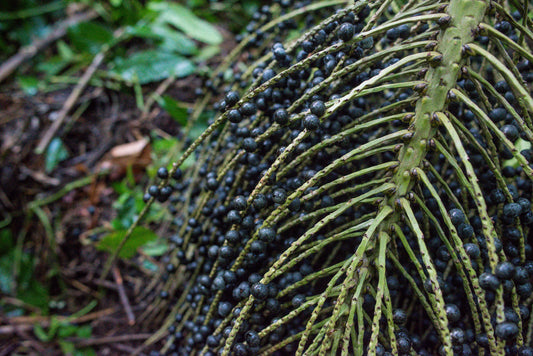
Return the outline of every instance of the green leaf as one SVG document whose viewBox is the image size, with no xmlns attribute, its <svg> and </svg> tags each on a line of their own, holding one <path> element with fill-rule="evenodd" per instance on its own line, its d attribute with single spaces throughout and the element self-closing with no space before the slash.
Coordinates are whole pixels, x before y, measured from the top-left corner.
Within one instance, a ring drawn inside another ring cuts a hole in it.
<svg viewBox="0 0 533 356">
<path fill-rule="evenodd" d="M 148 8 L 159 13 L 158 21 L 163 21 L 171 24 L 184 32 L 189 36 L 197 40 L 208 44 L 217 45 L 221 43 L 223 38 L 216 28 L 207 22 L 198 18 L 194 13 L 185 7 L 180 5 L 168 2 L 150 2 Z"/>
<path fill-rule="evenodd" d="M 63 41 L 58 41 L 57 46 L 58 53 L 63 60 L 67 61 L 71 61 L 72 59 L 75 55 L 71 48 Z"/>
<path fill-rule="evenodd" d="M 11 230 L 7 229 L 4 229 L 0 230 L 0 256 L 2 256 L 8 252 L 12 249 L 14 245 L 13 242 L 12 234 Z"/>
<path fill-rule="evenodd" d="M 11 250 L 10 253 L 6 254 L 0 258 L 0 291 L 4 294 L 8 295 L 12 293 L 13 278 L 13 259 L 14 255 Z"/>
<path fill-rule="evenodd" d="M 57 75 L 59 73 L 66 67 L 71 63 L 64 59 L 59 56 L 52 56 L 48 60 L 44 61 L 38 63 L 36 67 L 37 70 L 44 73 L 49 76 Z"/>
<path fill-rule="evenodd" d="M 96 352 L 91 348 L 82 348 L 84 349 L 76 350 L 75 351 L 73 355 L 76 356 L 96 356 Z"/>
<path fill-rule="evenodd" d="M 134 26 L 127 28 L 126 32 L 132 36 L 148 39 L 152 39 L 160 42 L 158 47 L 164 51 L 169 52 L 175 52 L 184 55 L 191 55 L 197 53 L 197 47 L 194 41 L 164 22 L 156 22 L 148 24 L 144 22 L 140 22 Z"/>
<path fill-rule="evenodd" d="M 67 324 L 63 324 L 58 328 L 57 335 L 60 338 L 70 337 L 69 336 L 75 335 L 78 327 L 74 325 Z"/>
<path fill-rule="evenodd" d="M 127 259 L 133 257 L 139 247 L 144 245 L 149 242 L 157 239 L 157 235 L 147 228 L 138 226 L 133 231 L 128 240 L 127 240 L 119 254 L 119 257 Z M 113 252 L 117 249 L 120 243 L 126 234 L 126 230 L 120 230 L 104 236 L 97 246 L 98 249 Z"/>
<path fill-rule="evenodd" d="M 206 46 L 200 51 L 196 57 L 196 59 L 200 61 L 204 61 L 209 59 L 214 56 L 220 53 L 220 47 L 218 46 Z"/>
<path fill-rule="evenodd" d="M 17 298 L 18 298 L 25 303 L 39 308 L 44 311 L 47 311 L 48 307 L 49 297 L 49 292 L 41 283 L 36 280 L 32 278 L 27 288 L 17 293 Z"/>
<path fill-rule="evenodd" d="M 156 23 L 151 26 L 152 33 L 158 35 L 161 41 L 160 48 L 166 51 L 170 52 L 174 51 L 180 54 L 185 55 L 191 55 L 197 53 L 197 48 L 195 42 L 187 37 L 182 33 L 177 31 L 173 28 L 166 24 L 162 23 Z"/>
<path fill-rule="evenodd" d="M 188 114 L 186 108 L 182 106 L 179 102 L 167 95 L 165 95 L 158 100 L 159 105 L 173 117 L 181 126 L 185 127 L 187 123 Z"/>
<path fill-rule="evenodd" d="M 170 150 L 178 144 L 178 139 L 171 137 L 169 138 L 163 138 L 155 139 L 152 146 L 154 154 L 157 156 L 161 156 L 162 155 Z"/>
<path fill-rule="evenodd" d="M 179 55 L 155 50 L 146 50 L 148 51 L 139 52 L 127 58 L 118 58 L 115 62 L 114 68 L 110 71 L 124 80 L 130 82 L 138 81 L 140 84 L 144 84 L 161 80 L 173 75 L 177 77 L 184 77 L 194 72 L 195 67 L 191 61 Z"/>
<path fill-rule="evenodd" d="M 145 268 L 151 271 L 157 271 L 158 269 L 157 265 L 148 260 L 144 260 L 142 264 L 144 268 Z"/>
<path fill-rule="evenodd" d="M 38 79 L 36 77 L 30 76 L 23 76 L 21 75 L 16 78 L 18 84 L 25 94 L 31 96 L 36 95 L 39 90 L 40 83 Z"/>
<path fill-rule="evenodd" d="M 108 44 L 113 40 L 113 34 L 110 30 L 103 26 L 94 22 L 83 22 L 69 28 L 68 35 L 72 45 L 79 51 L 92 54 L 97 54 L 101 49 L 103 45 Z"/>
<path fill-rule="evenodd" d="M 112 224 L 114 228 L 118 230 L 122 229 L 126 229 L 130 227 L 135 219 L 137 214 L 137 211 L 134 198 L 131 192 L 126 192 L 120 195 L 116 202 L 113 203 L 113 207 L 117 210 L 118 213 Z"/>
<path fill-rule="evenodd" d="M 56 137 L 50 143 L 47 149 L 45 159 L 45 171 L 48 173 L 52 171 L 61 161 L 66 159 L 69 155 L 61 139 Z"/>
<path fill-rule="evenodd" d="M 39 340 L 43 342 L 47 342 L 51 339 L 47 332 L 38 324 L 35 324 L 33 330 L 35 335 Z"/>
<path fill-rule="evenodd" d="M 91 337 L 92 333 L 92 327 L 89 325 L 85 325 L 81 326 L 78 326 L 77 328 L 76 335 L 81 338 L 87 338 Z"/>
<path fill-rule="evenodd" d="M 72 355 L 75 351 L 75 347 L 73 343 L 71 342 L 60 340 L 58 342 L 64 355 Z"/>
<path fill-rule="evenodd" d="M 158 256 L 162 256 L 168 250 L 168 246 L 163 239 L 158 241 L 154 241 L 149 243 L 142 247 L 143 252 L 147 255 L 153 257 Z"/>
</svg>

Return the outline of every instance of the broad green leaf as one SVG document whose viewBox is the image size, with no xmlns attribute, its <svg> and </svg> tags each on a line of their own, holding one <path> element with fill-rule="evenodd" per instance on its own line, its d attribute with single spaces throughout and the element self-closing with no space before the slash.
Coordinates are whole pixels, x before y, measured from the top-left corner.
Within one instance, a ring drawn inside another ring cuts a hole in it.
<svg viewBox="0 0 533 356">
<path fill-rule="evenodd" d="M 73 343 L 71 342 L 65 341 L 63 340 L 59 340 L 58 342 L 64 355 L 72 355 L 75 351 L 75 347 Z"/>
<path fill-rule="evenodd" d="M 59 326 L 57 333 L 58 338 L 64 338 L 72 336 L 76 334 L 77 334 L 78 328 L 80 327 L 66 323 Z"/>
<path fill-rule="evenodd" d="M 184 77 L 194 72 L 195 67 L 191 61 L 179 55 L 155 50 L 146 50 L 148 51 L 139 52 L 128 58 L 119 58 L 115 61 L 115 65 L 111 72 L 119 76 L 126 81 L 131 82 L 137 81 L 141 84 L 144 84 L 165 79 L 172 75 L 179 77 Z"/>
<path fill-rule="evenodd" d="M 220 51 L 220 47 L 211 45 L 212 46 L 207 46 L 201 49 L 197 56 L 196 55 L 197 60 L 202 61 L 203 61 L 207 60 L 221 52 Z"/>
<path fill-rule="evenodd" d="M 36 77 L 30 76 L 18 76 L 16 79 L 20 87 L 24 92 L 26 94 L 30 96 L 36 95 L 39 90 L 40 83 L 38 79 Z"/>
<path fill-rule="evenodd" d="M 142 264 L 144 268 L 145 268 L 151 271 L 157 271 L 158 269 L 157 265 L 156 265 L 148 260 L 144 260 Z"/>
<path fill-rule="evenodd" d="M 6 228 L 0 230 L 0 256 L 2 256 L 10 251 L 13 247 L 14 246 L 13 241 L 12 234 L 11 230 L 10 230 Z"/>
<path fill-rule="evenodd" d="M 154 241 L 149 243 L 142 247 L 143 252 L 147 255 L 150 256 L 160 256 L 164 254 L 168 249 L 168 245 L 162 240 L 158 241 Z"/>
<path fill-rule="evenodd" d="M 79 337 L 83 338 L 87 338 L 91 337 L 92 333 L 92 327 L 89 325 L 83 325 L 77 327 L 76 335 Z"/>
<path fill-rule="evenodd" d="M 35 306 L 46 312 L 48 308 L 49 294 L 48 290 L 44 287 L 41 283 L 34 279 L 32 279 L 29 284 L 28 288 L 23 289 L 25 290 L 18 291 L 17 298 L 27 304 Z"/>
<path fill-rule="evenodd" d="M 194 41 L 193 41 L 187 37 L 182 33 L 177 31 L 168 25 L 163 23 L 156 23 L 151 26 L 151 30 L 154 34 L 158 35 L 162 43 L 158 46 L 162 49 L 169 52 L 175 51 L 176 52 L 183 55 L 191 55 L 197 53 L 197 48 Z"/>
<path fill-rule="evenodd" d="M 94 22 L 83 22 L 69 28 L 68 35 L 72 45 L 79 51 L 92 54 L 98 53 L 103 45 L 108 44 L 113 40 L 113 34 L 110 30 L 103 26 Z"/>
<path fill-rule="evenodd" d="M 69 155 L 61 139 L 56 137 L 50 143 L 47 149 L 45 159 L 45 171 L 48 173 L 52 171 L 60 162 L 66 159 Z"/>
<path fill-rule="evenodd" d="M 119 257 L 127 259 L 134 256 L 138 248 L 153 240 L 157 239 L 156 234 L 150 230 L 144 227 L 139 226 L 135 228 L 119 253 Z M 113 252 L 115 251 L 126 234 L 126 230 L 120 230 L 111 233 L 103 237 L 97 246 L 98 249 Z"/>
<path fill-rule="evenodd" d="M 12 293 L 13 275 L 13 260 L 14 254 L 11 250 L 10 252 L 0 257 L 0 292 L 7 295 Z"/>
<path fill-rule="evenodd" d="M 74 56 L 75 55 L 71 48 L 63 41 L 58 41 L 57 45 L 58 53 L 63 60 L 67 61 L 71 61 Z"/>
<path fill-rule="evenodd" d="M 169 23 L 181 30 L 189 36 L 204 43 L 216 45 L 221 43 L 223 38 L 216 28 L 207 22 L 198 18 L 195 14 L 184 6 L 168 2 L 149 2 L 148 8 L 159 13 L 158 21 L 168 22 Z"/>
<path fill-rule="evenodd" d="M 158 100 L 159 105 L 173 117 L 181 126 L 185 127 L 187 123 L 188 114 L 186 108 L 182 106 L 179 102 L 167 95 L 165 95 Z"/>
<path fill-rule="evenodd" d="M 197 53 L 197 48 L 195 42 L 179 31 L 164 22 L 147 23 L 143 22 L 139 22 L 137 25 L 127 28 L 126 30 L 131 36 L 155 40 L 159 42 L 159 48 L 167 52 L 176 52 L 183 55 L 191 55 Z"/>
<path fill-rule="evenodd" d="M 35 335 L 39 340 L 43 342 L 47 342 L 51 339 L 47 332 L 38 324 L 35 324 L 33 330 Z"/>
<path fill-rule="evenodd" d="M 117 230 L 126 229 L 130 227 L 135 219 L 137 214 L 137 208 L 136 210 L 135 200 L 131 192 L 125 192 L 119 196 L 117 200 L 113 203 L 113 207 L 117 210 L 118 213 L 116 218 L 112 221 L 113 228 Z"/>
<path fill-rule="evenodd" d="M 66 67 L 71 63 L 64 59 L 59 56 L 53 56 L 46 60 L 38 63 L 36 67 L 37 70 L 45 73 L 46 75 L 51 76 L 56 75 L 62 71 Z"/>
<path fill-rule="evenodd" d="M 91 348 L 82 348 L 84 349 L 75 350 L 73 355 L 76 356 L 96 356 L 96 352 Z"/>
</svg>

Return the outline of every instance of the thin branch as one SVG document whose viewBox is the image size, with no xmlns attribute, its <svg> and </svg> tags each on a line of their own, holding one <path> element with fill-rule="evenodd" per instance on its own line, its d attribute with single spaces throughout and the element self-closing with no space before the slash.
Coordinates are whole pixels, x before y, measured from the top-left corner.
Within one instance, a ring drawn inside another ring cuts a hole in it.
<svg viewBox="0 0 533 356">
<path fill-rule="evenodd" d="M 44 135 L 35 150 L 36 154 L 41 154 L 44 152 L 48 145 L 67 118 L 67 115 L 77 101 L 87 85 L 104 59 L 106 54 L 113 45 L 119 42 L 119 37 L 124 33 L 124 29 L 119 29 L 114 32 L 113 37 L 117 39 L 111 44 L 103 45 L 99 53 L 94 57 L 92 62 L 83 75 L 65 102 L 57 118 L 49 128 Z"/>
<path fill-rule="evenodd" d="M 112 271 L 115 279 L 120 300 L 124 308 L 128 320 L 128 324 L 131 326 L 135 324 L 135 317 L 132 311 L 129 301 L 125 292 L 123 284 L 123 280 L 117 267 L 115 266 Z"/>
<path fill-rule="evenodd" d="M 31 58 L 47 46 L 65 35 L 68 28 L 81 22 L 85 22 L 95 18 L 98 16 L 97 12 L 91 10 L 72 17 L 57 24 L 55 28 L 51 31 L 49 35 L 44 38 L 37 39 L 29 45 L 21 48 L 18 52 L 3 63 L 0 67 L 0 83 L 4 80 L 17 68 L 24 62 Z"/>
</svg>

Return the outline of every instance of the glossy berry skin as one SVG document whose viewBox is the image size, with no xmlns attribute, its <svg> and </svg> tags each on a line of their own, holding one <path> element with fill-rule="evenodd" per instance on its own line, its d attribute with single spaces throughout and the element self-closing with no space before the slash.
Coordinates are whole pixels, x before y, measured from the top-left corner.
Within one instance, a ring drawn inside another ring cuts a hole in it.
<svg viewBox="0 0 533 356">
<path fill-rule="evenodd" d="M 251 116 L 255 114 L 257 110 L 257 106 L 253 103 L 249 102 L 245 102 L 240 109 L 240 111 L 243 115 L 247 116 Z"/>
<path fill-rule="evenodd" d="M 168 178 L 169 174 L 167 168 L 163 167 L 161 167 L 157 170 L 157 174 L 158 178 L 163 179 L 164 179 Z"/>
<path fill-rule="evenodd" d="M 245 339 L 247 344 L 252 347 L 255 347 L 260 345 L 260 341 L 261 341 L 259 336 L 258 333 L 252 330 L 250 330 L 245 333 Z"/>
<path fill-rule="evenodd" d="M 479 247 L 476 244 L 472 243 L 467 243 L 465 244 L 464 245 L 465 251 L 471 258 L 475 259 L 479 257 L 481 252 L 480 251 Z"/>
<path fill-rule="evenodd" d="M 320 124 L 320 120 L 319 119 L 316 115 L 312 114 L 308 114 L 310 115 L 305 116 L 303 120 L 303 124 L 304 128 L 308 130 L 313 131 L 319 128 Z"/>
<path fill-rule="evenodd" d="M 275 230 L 269 227 L 264 227 L 266 228 L 261 228 L 258 232 L 258 237 L 261 241 L 268 242 L 272 242 L 274 239 L 276 235 L 276 234 Z"/>
<path fill-rule="evenodd" d="M 241 300 L 248 297 L 250 294 L 250 286 L 248 282 L 242 282 L 233 290 L 232 294 L 233 298 L 237 300 Z"/>
<path fill-rule="evenodd" d="M 227 232 L 225 236 L 226 241 L 231 244 L 237 244 L 240 240 L 240 235 L 238 231 L 236 230 L 231 230 Z"/>
<path fill-rule="evenodd" d="M 258 146 L 256 141 L 253 138 L 249 137 L 248 137 L 243 140 L 243 148 L 248 152 L 254 152 L 256 151 Z"/>
<path fill-rule="evenodd" d="M 316 117 L 320 117 L 324 115 L 326 110 L 326 108 L 323 101 L 318 100 L 313 102 L 312 102 L 310 106 L 310 110 L 312 114 L 318 116 Z"/>
<path fill-rule="evenodd" d="M 172 177 L 174 180 L 178 180 L 181 179 L 182 175 L 183 174 L 181 169 L 179 168 L 177 169 L 173 172 Z"/>
<path fill-rule="evenodd" d="M 504 134 L 510 141 L 514 142 L 518 139 L 520 134 L 518 129 L 516 126 L 508 124 L 509 125 L 504 125 L 501 129 L 501 130 Z"/>
<path fill-rule="evenodd" d="M 464 223 L 466 218 L 465 217 L 464 213 L 459 209 L 453 209 L 449 211 L 450 218 L 453 224 L 456 226 L 461 225 L 459 224 Z"/>
<path fill-rule="evenodd" d="M 219 316 L 224 317 L 225 317 L 229 315 L 232 309 L 232 307 L 231 303 L 227 302 L 220 302 L 218 306 L 218 312 Z"/>
<path fill-rule="evenodd" d="M 450 322 L 455 322 L 459 321 L 461 317 L 461 313 L 457 305 L 453 304 L 447 304 L 445 308 L 446 314 L 449 321 Z"/>
<path fill-rule="evenodd" d="M 160 193 L 159 187 L 155 185 L 151 185 L 148 189 L 148 194 L 149 194 L 153 197 L 157 197 Z"/>
<path fill-rule="evenodd" d="M 279 188 L 273 191 L 273 199 L 275 203 L 282 204 L 285 200 L 287 195 L 284 189 Z"/>
<path fill-rule="evenodd" d="M 396 309 L 393 313 L 393 319 L 396 324 L 401 326 L 405 324 L 407 320 L 407 315 L 404 310 L 400 309 Z"/>
<path fill-rule="evenodd" d="M 255 283 L 251 288 L 251 293 L 254 297 L 255 298 L 259 300 L 266 300 L 268 296 L 268 287 L 265 285 L 261 283 Z"/>
<path fill-rule="evenodd" d="M 479 277 L 479 283 L 482 289 L 489 290 L 495 291 L 499 286 L 500 282 L 496 276 L 490 273 L 486 272 L 482 273 Z"/>
<path fill-rule="evenodd" d="M 515 323 L 509 322 L 504 322 L 497 325 L 496 324 L 495 332 L 496 336 L 500 338 L 505 340 L 509 340 L 515 338 L 517 335 L 519 331 L 518 327 Z"/>
<path fill-rule="evenodd" d="M 517 217 L 521 214 L 522 210 L 521 205 L 517 203 L 509 203 L 503 206 L 503 215 L 509 219 L 513 219 Z"/>
<path fill-rule="evenodd" d="M 238 102 L 240 98 L 239 94 L 235 91 L 231 91 L 227 93 L 225 97 L 225 101 L 227 106 L 230 107 L 234 105 Z"/>
<path fill-rule="evenodd" d="M 302 305 L 305 301 L 305 296 L 300 294 L 298 294 L 292 298 L 291 305 L 294 307 L 292 308 L 297 308 Z"/>
<path fill-rule="evenodd" d="M 266 197 L 262 194 L 258 194 L 255 198 L 253 202 L 253 206 L 257 209 L 259 210 L 264 208 L 267 206 L 267 202 Z"/>
<path fill-rule="evenodd" d="M 508 280 L 512 279 L 515 273 L 515 267 L 512 263 L 508 262 L 502 262 L 497 265 L 495 269 L 495 275 L 501 280 Z"/>
<path fill-rule="evenodd" d="M 465 341 L 465 335 L 463 330 L 459 328 L 455 328 L 450 331 L 450 337 L 452 341 L 452 343 L 456 345 L 460 345 L 464 343 Z"/>
<path fill-rule="evenodd" d="M 285 109 L 280 108 L 274 112 L 273 117 L 275 122 L 282 126 L 288 123 L 289 119 L 289 115 Z"/>
<path fill-rule="evenodd" d="M 233 123 L 238 123 L 242 121 L 242 116 L 240 111 L 236 109 L 231 109 L 233 110 L 228 111 L 227 116 L 229 121 Z"/>
<path fill-rule="evenodd" d="M 353 24 L 347 22 L 342 24 L 341 25 L 338 30 L 337 34 L 339 38 L 340 39 L 344 41 L 348 41 L 352 39 L 354 35 L 355 31 Z"/>
<path fill-rule="evenodd" d="M 239 211 L 243 211 L 246 208 L 247 204 L 246 198 L 243 196 L 239 196 L 235 197 L 232 203 L 234 209 Z"/>
<path fill-rule="evenodd" d="M 398 351 L 403 354 L 409 353 L 409 352 L 411 348 L 411 341 L 409 338 L 405 337 L 398 337 L 397 340 Z"/>
<path fill-rule="evenodd" d="M 240 343 L 236 343 L 233 349 L 233 354 L 236 356 L 247 356 L 249 355 L 249 351 L 245 344 Z"/>
</svg>

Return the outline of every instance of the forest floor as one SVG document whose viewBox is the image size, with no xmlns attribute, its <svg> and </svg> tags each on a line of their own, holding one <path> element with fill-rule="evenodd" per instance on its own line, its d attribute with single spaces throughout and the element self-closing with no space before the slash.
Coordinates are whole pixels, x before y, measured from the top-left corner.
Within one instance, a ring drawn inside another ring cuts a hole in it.
<svg viewBox="0 0 533 356">
<path fill-rule="evenodd" d="M 170 164 L 168 153 L 182 137 L 183 114 L 196 100 L 195 88 L 202 87 L 202 70 L 220 61 L 235 44 L 232 33 L 217 25 L 216 29 L 223 39 L 207 61 L 197 52 L 183 56 L 198 68 L 185 75 L 170 75 L 145 82 L 129 81 L 116 76 L 117 57 L 127 58 L 149 47 L 160 51 L 161 42 L 146 42 L 142 36 L 130 38 L 108 56 L 105 43 L 98 43 L 100 48 L 79 54 L 84 46 L 92 46 L 100 40 L 76 35 L 72 29 L 82 23 L 104 26 L 116 38 L 126 28 L 116 21 L 104 20 L 90 8 L 71 6 L 38 16 L 48 29 L 44 36 L 33 36 L 25 46 L 40 45 L 43 38 L 50 40 L 31 55 L 11 43 L 11 55 L 0 59 L 0 214 L 0 355 L 30 354 L 53 355 L 57 354 L 92 355 L 148 354 L 149 348 L 141 347 L 157 329 L 144 312 L 149 309 L 146 301 L 147 287 L 160 266 L 159 258 L 166 250 L 164 238 L 155 234 L 149 242 L 143 241 L 127 247 L 131 250 L 116 263 L 107 278 L 100 279 L 103 267 L 120 238 L 140 211 L 145 189 L 159 166 Z M 84 17 L 54 39 L 47 38 L 59 27 L 80 15 Z M 155 221 L 166 213 L 160 205 L 146 224 Z M 47 69 L 70 56 L 71 60 L 56 72 Z M 201 51 L 206 46 L 193 37 L 187 40 Z M 10 70 L 5 64 L 19 59 L 18 65 Z M 179 35 L 189 35 L 186 30 L 177 31 Z M 6 15 L 21 13 L 16 9 Z"/>
</svg>

